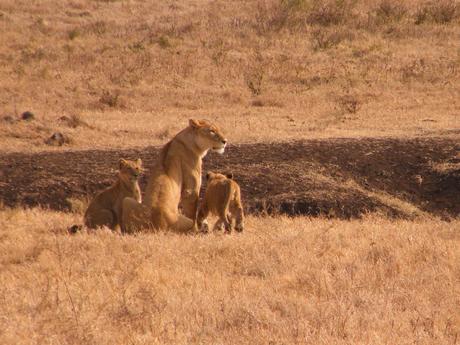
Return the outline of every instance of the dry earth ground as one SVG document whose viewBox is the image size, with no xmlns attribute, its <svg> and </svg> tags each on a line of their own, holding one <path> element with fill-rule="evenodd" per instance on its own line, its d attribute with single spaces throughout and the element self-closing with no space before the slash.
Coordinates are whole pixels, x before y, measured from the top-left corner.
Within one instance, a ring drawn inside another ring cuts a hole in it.
<svg viewBox="0 0 460 345">
<path fill-rule="evenodd" d="M 302 141 L 278 144 L 253 144 L 231 145 L 223 156 L 211 152 L 204 160 L 204 170 L 233 172 L 236 180 L 240 183 L 246 212 L 254 213 L 319 215 L 344 218 L 358 217 L 370 212 L 377 212 L 390 217 L 412 218 L 428 214 L 450 218 L 460 216 L 460 146 L 458 141 L 438 138 L 424 139 L 338 139 Z M 23 153 L 0 155 L 3 165 L 0 176 L 0 201 L 9 206 L 43 206 L 63 210 L 72 210 L 81 201 L 90 198 L 98 191 L 114 182 L 119 157 L 142 158 L 147 170 L 155 161 L 159 152 L 158 148 L 151 147 L 140 150 L 129 150 L 62 152 L 27 154 Z M 145 190 L 148 171 L 141 180 L 141 189 Z"/>
</svg>

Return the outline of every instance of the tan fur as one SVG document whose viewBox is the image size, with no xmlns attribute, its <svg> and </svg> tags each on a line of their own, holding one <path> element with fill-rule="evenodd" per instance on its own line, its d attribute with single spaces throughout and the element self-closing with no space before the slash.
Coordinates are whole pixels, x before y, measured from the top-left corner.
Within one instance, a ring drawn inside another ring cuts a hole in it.
<svg viewBox="0 0 460 345">
<path fill-rule="evenodd" d="M 232 179 L 233 175 L 225 175 L 218 173 L 208 172 L 207 177 L 208 182 L 204 199 L 200 206 L 197 219 L 197 224 L 203 231 L 207 231 L 207 224 L 206 219 L 209 213 L 211 213 L 219 217 L 219 220 L 215 224 L 214 229 L 221 229 L 223 225 L 227 233 L 231 231 L 233 226 L 233 221 L 235 221 L 235 230 L 240 232 L 243 231 L 244 225 L 244 214 L 241 199 L 241 194 L 239 185 Z"/>
<path fill-rule="evenodd" d="M 169 142 L 163 148 L 159 158 L 151 172 L 143 204 L 139 204 L 135 199 L 127 198 L 123 203 L 122 231 L 129 233 L 142 229 L 170 229 L 180 232 L 196 231 L 196 219 L 201 183 L 202 159 L 210 149 L 223 153 L 227 141 L 217 127 L 208 121 L 189 120 L 189 126 L 180 132 Z M 181 201 L 184 216 L 179 214 L 179 205 Z"/>
<path fill-rule="evenodd" d="M 135 161 L 120 159 L 119 164 L 118 180 L 110 187 L 96 195 L 89 205 L 84 216 L 84 222 L 87 227 L 94 228 L 106 226 L 113 230 L 120 224 L 123 198 L 129 197 L 134 198 L 137 202 L 141 202 L 141 193 L 138 182 L 138 177 L 143 171 L 141 158 Z"/>
</svg>

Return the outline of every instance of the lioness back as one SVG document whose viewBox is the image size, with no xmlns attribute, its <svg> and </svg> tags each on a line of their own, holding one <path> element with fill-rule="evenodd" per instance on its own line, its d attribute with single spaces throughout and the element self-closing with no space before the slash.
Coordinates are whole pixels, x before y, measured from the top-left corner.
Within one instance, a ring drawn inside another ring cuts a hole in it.
<svg viewBox="0 0 460 345">
<path fill-rule="evenodd" d="M 141 158 L 135 161 L 120 159 L 119 164 L 119 168 L 118 179 L 113 185 L 96 195 L 89 205 L 84 216 L 84 224 L 89 228 L 94 228 L 106 226 L 113 230 L 120 224 L 123 198 L 130 197 L 135 199 L 141 203 L 141 191 L 138 183 L 138 179 L 143 170 Z"/>
<path fill-rule="evenodd" d="M 209 213 L 213 214 L 219 217 L 219 220 L 215 224 L 214 229 L 218 229 L 223 226 L 228 233 L 233 229 L 233 222 L 235 222 L 235 230 L 239 231 L 243 231 L 244 225 L 244 214 L 242 205 L 240 188 L 237 182 L 233 180 L 233 174 L 225 175 L 218 173 L 208 172 L 206 177 L 207 177 L 208 182 L 203 202 L 201 203 L 198 215 L 198 224 L 204 231 L 207 226 L 206 219 Z"/>
</svg>

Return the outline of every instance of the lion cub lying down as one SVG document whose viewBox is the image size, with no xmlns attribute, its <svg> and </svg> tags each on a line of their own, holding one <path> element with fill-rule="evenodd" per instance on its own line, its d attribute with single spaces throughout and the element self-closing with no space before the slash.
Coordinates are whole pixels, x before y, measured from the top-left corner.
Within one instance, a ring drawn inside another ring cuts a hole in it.
<svg viewBox="0 0 460 345">
<path fill-rule="evenodd" d="M 235 220 L 235 230 L 242 232 L 244 227 L 244 216 L 241 199 L 240 187 L 233 179 L 233 174 L 224 175 L 219 173 L 208 172 L 206 176 L 207 180 L 207 186 L 204 199 L 199 208 L 197 219 L 197 226 L 203 231 L 208 231 L 208 225 L 206 219 L 209 213 L 216 215 L 220 218 L 215 224 L 214 229 L 221 229 L 223 225 L 226 232 L 231 232 L 233 225 L 233 220 Z"/>
<path fill-rule="evenodd" d="M 122 212 L 122 202 L 124 198 L 131 197 L 135 199 L 140 203 L 141 201 L 141 194 L 138 182 L 138 178 L 143 171 L 142 162 L 140 158 L 135 161 L 120 159 L 119 164 L 118 180 L 112 186 L 101 192 L 91 201 L 84 215 L 84 224 L 89 228 L 94 228 L 106 226 L 113 230 L 120 224 L 120 219 Z"/>
</svg>

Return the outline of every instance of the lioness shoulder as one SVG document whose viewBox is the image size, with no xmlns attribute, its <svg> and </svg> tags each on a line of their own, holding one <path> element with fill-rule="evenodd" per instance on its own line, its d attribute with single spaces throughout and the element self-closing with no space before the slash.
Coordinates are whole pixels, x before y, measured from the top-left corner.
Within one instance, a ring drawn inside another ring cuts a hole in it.
<svg viewBox="0 0 460 345">
<path fill-rule="evenodd" d="M 123 198 L 130 197 L 135 199 L 141 203 L 141 191 L 138 183 L 138 179 L 143 170 L 141 159 L 133 160 L 120 159 L 118 177 L 117 181 L 110 187 L 97 194 L 90 203 L 84 215 L 84 224 L 90 228 L 94 228 L 106 226 L 113 230 L 120 224 Z"/>
<path fill-rule="evenodd" d="M 235 221 L 235 230 L 242 232 L 244 227 L 244 214 L 242 205 L 240 188 L 237 182 L 233 180 L 233 174 L 229 174 L 225 175 L 220 173 L 208 172 L 206 176 L 207 182 L 207 187 L 203 201 L 200 206 L 197 219 L 198 226 L 204 230 L 207 226 L 206 219 L 209 213 L 211 213 L 219 217 L 213 229 L 218 229 L 224 227 L 227 232 L 231 232 Z"/>
</svg>

